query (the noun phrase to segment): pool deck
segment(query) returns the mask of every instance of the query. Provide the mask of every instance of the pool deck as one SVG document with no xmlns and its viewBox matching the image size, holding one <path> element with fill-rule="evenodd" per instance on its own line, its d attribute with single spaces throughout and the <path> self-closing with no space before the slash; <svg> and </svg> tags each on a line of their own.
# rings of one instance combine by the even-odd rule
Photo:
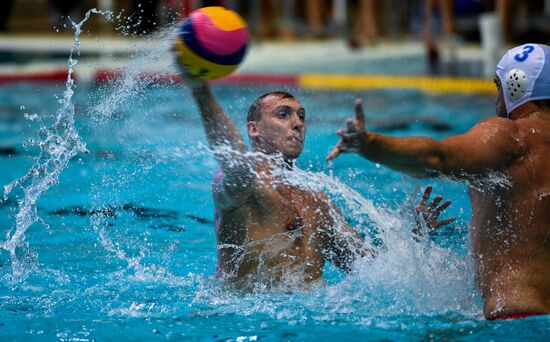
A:
<svg viewBox="0 0 550 342">
<path fill-rule="evenodd" d="M 253 42 L 244 61 L 236 73 L 217 82 L 246 83 L 274 83 L 294 85 L 309 88 L 354 89 L 389 88 L 409 88 L 432 93 L 494 93 L 494 88 L 489 76 L 482 76 L 483 50 L 477 45 L 458 43 L 440 44 L 440 62 L 438 71 L 429 70 L 422 42 L 416 41 L 382 42 L 353 49 L 343 40 L 326 40 L 322 41 L 266 42 Z M 83 35 L 80 39 L 80 54 L 75 74 L 79 82 L 100 82 L 119 76 L 123 68 L 133 65 L 142 74 L 164 75 L 158 79 L 166 78 L 171 79 L 177 78 L 170 54 L 164 52 L 169 50 L 169 39 L 165 37 L 136 39 L 113 37 L 88 37 Z M 0 35 L 0 83 L 28 80 L 37 81 L 61 81 L 66 78 L 68 55 L 75 38 L 67 34 L 38 36 Z"/>
</svg>

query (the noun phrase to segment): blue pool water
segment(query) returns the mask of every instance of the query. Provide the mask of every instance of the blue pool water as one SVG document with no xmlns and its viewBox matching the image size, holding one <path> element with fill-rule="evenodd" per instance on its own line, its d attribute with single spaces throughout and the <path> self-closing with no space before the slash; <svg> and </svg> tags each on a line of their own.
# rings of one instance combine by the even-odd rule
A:
<svg viewBox="0 0 550 342">
<path fill-rule="evenodd" d="M 217 166 L 207 148 L 198 113 L 187 91 L 179 85 L 137 87 L 118 84 L 78 87 L 74 100 L 76 127 L 90 153 L 79 153 L 60 176 L 60 182 L 38 199 L 38 213 L 45 223 L 34 223 L 25 234 L 25 244 L 16 251 L 25 271 L 18 277 L 13 277 L 9 255 L 2 251 L 0 289 L 0 336 L 4 339 L 110 340 L 116 335 L 126 339 L 266 340 L 367 340 L 434 339 L 438 340 L 523 339 L 545 340 L 550 332 L 548 317 L 537 317 L 511 322 L 486 322 L 481 315 L 481 300 L 472 281 L 468 250 L 469 203 L 464 185 L 434 181 L 434 191 L 454 200 L 448 215 L 457 215 L 458 221 L 428 241 L 414 242 L 410 237 L 410 212 L 421 188 L 426 184 L 352 156 L 342 156 L 329 168 L 323 158 L 338 138 L 333 133 L 352 112 L 353 98 L 363 97 L 368 118 L 385 122 L 370 126 L 385 131 L 381 124 L 412 119 L 409 125 L 386 131 L 395 135 L 429 135 L 437 138 L 464 131 L 480 118 L 493 114 L 493 99 L 485 97 L 432 96 L 400 91 L 360 92 L 327 92 L 286 89 L 296 94 L 308 111 L 309 125 L 305 151 L 297 163 L 309 181 L 324 185 L 356 229 L 383 242 L 378 260 L 360 261 L 352 274 L 344 275 L 329 265 L 325 273 L 326 285 L 309 292 L 239 294 L 220 288 L 214 277 L 216 255 L 210 182 Z M 0 145 L 2 149 L 0 183 L 7 184 L 26 173 L 39 152 L 36 147 L 23 148 L 25 140 L 37 137 L 39 122 L 25 119 L 24 114 L 37 114 L 47 123 L 59 107 L 53 95 L 63 92 L 64 85 L 17 84 L 0 87 Z M 239 127 L 243 128 L 248 104 L 260 94 L 273 88 L 216 86 L 214 90 L 224 108 Z M 6 233 L 13 225 L 20 192 L 14 191 L 0 207 L 0 228 Z M 435 119 L 451 126 L 449 131 L 435 131 L 424 119 Z M 115 100 L 113 88 L 125 94 Z"/>
<path fill-rule="evenodd" d="M 329 166 L 323 159 L 338 139 L 334 133 L 351 113 L 354 98 L 363 97 L 370 128 L 396 135 L 425 135 L 439 138 L 468 130 L 476 121 L 494 113 L 493 98 L 470 96 L 433 96 L 407 91 L 338 92 L 285 89 L 295 94 L 308 111 L 308 133 L 304 152 L 297 164 L 296 179 L 312 187 L 326 191 L 339 206 L 349 222 L 381 251 L 375 260 L 359 260 L 351 274 L 343 274 L 329 264 L 324 273 L 325 284 L 311 291 L 238 293 L 222 288 L 214 277 L 216 257 L 211 180 L 217 166 L 207 147 L 198 113 L 187 90 L 179 84 L 157 85 L 136 78 L 131 71 L 126 78 L 103 85 L 79 84 L 72 98 L 66 85 L 17 84 L 0 86 L 0 184 L 6 185 L 26 174 L 36 164 L 23 188 L 16 186 L 0 205 L 0 228 L 4 234 L 3 247 L 15 240 L 17 248 L 0 248 L 0 340 L 201 340 L 240 341 L 319 340 L 547 340 L 550 334 L 549 317 L 536 317 L 510 322 L 487 322 L 482 317 L 480 296 L 474 285 L 470 260 L 468 230 L 470 207 L 465 185 L 434 180 L 434 191 L 454 201 L 447 214 L 457 216 L 457 221 L 431 238 L 417 242 L 411 239 L 411 214 L 422 188 L 430 182 L 414 180 L 354 156 L 342 156 Z M 215 86 L 214 91 L 223 107 L 244 133 L 246 109 L 253 99 L 274 87 Z M 24 230 L 21 217 L 32 218 L 35 190 L 43 190 L 35 201 L 40 219 Z M 71 157 L 67 168 L 47 158 L 49 152 Z M 32 181 L 51 174 L 60 169 L 59 180 L 48 178 L 37 186 Z M 87 148 L 83 149 L 71 128 L 74 103 L 74 127 Z M 18 202 L 30 204 L 23 217 Z M 42 151 L 28 139 L 43 143 Z M 65 121 L 55 123 L 62 115 Z"/>
</svg>

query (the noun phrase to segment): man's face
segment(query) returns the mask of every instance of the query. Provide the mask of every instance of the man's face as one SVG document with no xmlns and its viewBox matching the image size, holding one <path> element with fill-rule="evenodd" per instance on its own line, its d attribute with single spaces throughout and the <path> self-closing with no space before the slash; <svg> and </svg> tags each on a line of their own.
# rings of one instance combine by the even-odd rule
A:
<svg viewBox="0 0 550 342">
<path fill-rule="evenodd" d="M 494 82 L 497 88 L 498 92 L 495 105 L 496 105 L 496 112 L 497 116 L 507 118 L 508 116 L 506 110 L 503 91 L 501 83 L 499 78 L 495 74 L 494 81 Z"/>
<path fill-rule="evenodd" d="M 256 147 L 267 154 L 282 153 L 283 157 L 288 160 L 296 159 L 301 153 L 304 145 L 306 129 L 305 118 L 305 110 L 297 100 L 291 99 L 281 98 L 275 95 L 270 95 L 263 99 L 261 115 L 259 121 L 249 123 L 248 128 L 249 136 L 256 142 Z"/>
</svg>

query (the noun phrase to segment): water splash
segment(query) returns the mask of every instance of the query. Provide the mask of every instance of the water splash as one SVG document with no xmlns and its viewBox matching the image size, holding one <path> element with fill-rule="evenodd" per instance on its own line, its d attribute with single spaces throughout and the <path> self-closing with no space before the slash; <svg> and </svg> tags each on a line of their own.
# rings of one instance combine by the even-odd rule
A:
<svg viewBox="0 0 550 342">
<path fill-rule="evenodd" d="M 39 141 L 31 141 L 30 144 L 36 146 L 40 149 L 39 155 L 26 175 L 12 182 L 4 187 L 4 201 L 16 186 L 21 188 L 24 196 L 18 203 L 15 226 L 7 233 L 6 240 L 0 244 L 0 248 L 9 252 L 13 278 L 18 279 L 25 274 L 23 264 L 16 254 L 16 249 L 25 242 L 25 233 L 32 224 L 38 221 L 45 223 L 38 217 L 36 203 L 45 192 L 53 186 L 59 183 L 59 176 L 67 167 L 71 159 L 80 152 L 87 152 L 86 145 L 76 130 L 74 118 L 75 110 L 72 100 L 74 93 L 75 84 L 72 76 L 78 59 L 74 57 L 80 54 L 80 43 L 79 36 L 82 31 L 82 26 L 89 18 L 92 13 L 101 13 L 95 9 L 90 9 L 80 23 L 70 22 L 74 30 L 74 42 L 69 55 L 66 89 L 58 102 L 60 106 L 56 113 L 55 123 L 49 127 L 42 126 L 40 130 Z"/>
<path fill-rule="evenodd" d="M 310 192 L 323 192 L 336 202 L 347 217 L 351 218 L 355 230 L 364 234 L 364 245 L 373 248 L 373 238 L 380 239 L 383 247 L 376 258 L 361 258 L 356 261 L 351 275 L 313 291 L 313 295 L 300 296 L 300 287 L 293 283 L 283 284 L 279 287 L 284 290 L 289 284 L 292 292 L 297 293 L 293 300 L 329 319 L 335 314 L 348 314 L 347 307 L 357 311 L 357 303 L 363 303 L 364 310 L 358 310 L 366 316 L 380 316 L 381 309 L 388 315 L 430 315 L 436 312 L 458 312 L 470 316 L 475 316 L 475 312 L 479 312 L 476 300 L 477 293 L 474 289 L 471 265 L 469 258 L 453 250 L 440 246 L 426 238 L 419 241 L 412 240 L 412 233 L 415 223 L 413 212 L 416 194 L 405 200 L 398 211 L 385 208 L 383 204 L 364 197 L 358 192 L 330 174 L 302 170 L 296 167 L 289 169 L 284 166 L 284 161 L 276 156 L 267 156 L 247 151 L 244 156 L 248 159 L 259 157 L 270 162 L 272 166 L 268 174 L 255 175 L 262 180 L 269 176 L 271 184 L 280 183 L 303 189 Z M 262 309 L 273 305 L 274 294 L 273 287 L 266 290 L 260 286 L 253 288 L 251 302 L 263 302 L 259 307 L 249 308 L 241 299 L 229 300 L 223 308 L 240 315 L 246 315 L 250 312 L 272 314 Z M 214 302 L 223 297 L 215 287 L 198 290 L 195 301 L 216 306 Z M 228 149 L 218 149 L 212 153 L 239 153 Z M 275 312 L 282 312 L 284 305 L 275 305 Z M 298 311 L 295 316 L 291 314 L 293 320 L 304 314 Z M 323 298 L 323 305 L 319 305 L 317 294 Z M 228 307 L 235 303 L 234 311 Z M 420 184 L 416 182 L 416 189 L 418 192 Z M 327 312 L 327 308 L 331 308 L 335 312 Z M 331 216 L 340 215 L 331 211 Z M 273 318 L 278 318 L 274 312 Z"/>
<path fill-rule="evenodd" d="M 147 98 L 148 91 L 151 87 L 155 87 L 162 83 L 173 84 L 175 80 L 168 71 L 158 72 L 155 66 L 160 64 L 169 65 L 173 62 L 170 51 L 175 33 L 173 28 L 162 29 L 140 42 L 132 41 L 131 63 L 124 65 L 117 69 L 118 77 L 114 77 L 104 84 L 100 85 L 98 95 L 89 103 L 97 103 L 88 109 L 88 115 L 98 124 L 104 124 L 117 117 L 120 112 L 134 112 L 136 103 L 141 103 Z M 127 35 L 122 28 L 123 34 Z"/>
<path fill-rule="evenodd" d="M 101 141 L 107 137 L 111 140 L 114 135 L 117 143 L 129 149 L 131 158 L 136 158 L 130 167 L 123 166 L 124 172 L 120 174 L 112 168 L 113 162 L 117 160 L 117 153 L 109 153 L 110 157 L 101 164 L 98 169 L 100 180 L 96 185 L 92 184 L 91 195 L 90 226 L 98 236 L 98 241 L 109 255 L 125 263 L 123 271 L 136 281 L 147 281 L 153 279 L 171 279 L 172 275 L 163 267 L 143 261 L 151 252 L 143 241 L 129 241 L 134 235 L 118 234 L 116 229 L 112 229 L 113 223 L 109 213 L 113 211 L 117 214 L 123 211 L 119 191 L 128 187 L 136 177 L 146 174 L 158 156 L 148 148 L 142 147 L 151 139 L 156 139 L 156 133 L 147 131 L 148 125 L 143 125 L 143 120 L 149 113 L 136 115 L 136 105 L 145 102 L 150 96 L 150 91 L 164 81 L 172 82 L 167 73 L 153 73 L 153 66 L 160 64 L 169 65 L 171 61 L 170 46 L 173 40 L 174 28 L 169 28 L 139 41 L 132 38 L 131 45 L 130 63 L 125 63 L 116 70 L 116 76 L 98 87 L 88 102 L 90 106 L 85 109 L 85 113 L 95 126 L 93 132 L 95 134 L 94 141 Z M 119 15 L 113 19 L 123 23 L 115 29 L 125 35 L 131 35 L 132 28 L 128 22 L 129 18 L 123 18 Z M 127 128 L 120 131 L 111 132 L 113 122 L 118 122 Z M 173 154 L 165 152 L 159 157 Z M 136 137 L 140 143 L 135 145 Z"/>
</svg>

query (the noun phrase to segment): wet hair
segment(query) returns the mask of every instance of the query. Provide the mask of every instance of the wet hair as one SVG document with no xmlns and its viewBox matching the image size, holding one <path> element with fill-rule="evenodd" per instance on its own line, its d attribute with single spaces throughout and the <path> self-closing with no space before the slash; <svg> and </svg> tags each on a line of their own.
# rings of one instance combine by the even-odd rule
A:
<svg viewBox="0 0 550 342">
<path fill-rule="evenodd" d="M 292 94 L 282 91 L 274 91 L 262 95 L 255 100 L 251 105 L 248 111 L 247 118 L 247 122 L 254 121 L 259 121 L 261 118 L 262 107 L 262 103 L 265 98 L 269 96 L 273 96 L 277 97 L 281 99 L 296 99 Z"/>
</svg>

